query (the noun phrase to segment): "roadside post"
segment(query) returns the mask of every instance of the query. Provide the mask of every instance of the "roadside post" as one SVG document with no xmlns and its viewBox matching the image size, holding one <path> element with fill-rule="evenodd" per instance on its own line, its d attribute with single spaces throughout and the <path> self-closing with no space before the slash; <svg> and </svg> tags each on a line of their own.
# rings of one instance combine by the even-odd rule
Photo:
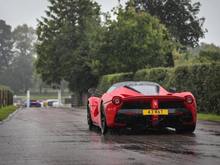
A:
<svg viewBox="0 0 220 165">
<path fill-rule="evenodd" d="M 61 89 L 59 89 L 58 92 L 58 107 L 61 107 Z"/>
<path fill-rule="evenodd" d="M 30 108 L 30 90 L 28 90 L 27 93 L 27 108 Z"/>
</svg>

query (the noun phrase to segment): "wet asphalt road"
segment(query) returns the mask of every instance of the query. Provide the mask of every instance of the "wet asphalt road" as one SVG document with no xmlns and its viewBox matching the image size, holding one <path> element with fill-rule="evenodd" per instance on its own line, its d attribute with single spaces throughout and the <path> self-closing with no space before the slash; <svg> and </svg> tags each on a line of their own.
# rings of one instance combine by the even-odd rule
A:
<svg viewBox="0 0 220 165">
<path fill-rule="evenodd" d="M 192 165 L 190 164 L 207 165 L 220 165 L 220 123 L 204 122 L 198 122 L 197 128 L 194 134 L 183 135 L 179 135 L 174 132 L 169 130 L 159 131 L 151 131 L 144 133 L 135 134 L 134 132 L 126 131 L 120 133 L 116 132 L 109 133 L 104 137 L 100 135 L 98 128 L 93 131 L 89 131 L 86 122 L 86 112 L 82 109 L 24 109 L 18 111 L 10 120 L 0 124 L 0 165 L 61 165 L 84 164 L 97 165 L 101 164 L 105 165 L 112 164 L 132 164 L 139 165 L 146 164 L 150 165 L 167 164 Z"/>
</svg>

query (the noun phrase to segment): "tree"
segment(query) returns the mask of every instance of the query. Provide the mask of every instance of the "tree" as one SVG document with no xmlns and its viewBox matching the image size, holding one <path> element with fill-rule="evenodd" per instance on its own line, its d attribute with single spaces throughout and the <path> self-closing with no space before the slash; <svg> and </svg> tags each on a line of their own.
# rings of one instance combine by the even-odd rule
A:
<svg viewBox="0 0 220 165">
<path fill-rule="evenodd" d="M 140 11 L 145 11 L 150 13 L 152 15 L 158 17 L 163 24 L 165 24 L 169 31 L 175 39 L 177 41 L 183 45 L 186 46 L 193 46 L 191 47 L 197 46 L 200 38 L 204 37 L 205 32 L 202 28 L 205 19 L 203 18 L 199 18 L 198 16 L 198 12 L 199 14 L 201 4 L 199 2 L 195 3 L 192 3 L 191 0 L 131 0 L 127 3 L 127 7 L 131 6 L 135 6 L 138 13 Z"/>
<path fill-rule="evenodd" d="M 14 48 L 15 51 L 17 55 L 22 56 L 33 56 L 33 55 L 35 52 L 35 47 L 36 37 L 35 30 L 31 27 L 29 27 L 25 24 L 24 24 L 16 27 L 13 32 Z"/>
<path fill-rule="evenodd" d="M 13 47 L 13 42 L 12 37 L 11 26 L 6 24 L 7 23 L 3 20 L 0 20 L 0 72 L 1 72 L 6 69 L 9 65 L 12 59 L 13 55 L 12 49 Z"/>
<path fill-rule="evenodd" d="M 139 69 L 150 67 L 169 66 L 173 66 L 172 51 L 174 46 L 164 25 L 160 24 L 158 19 L 145 12 L 138 12 L 137 14 L 132 6 L 130 9 L 124 10 L 121 7 L 118 12 L 117 19 L 109 23 L 108 31 L 106 32 L 104 41 L 105 41 L 100 51 L 101 60 L 103 65 L 102 69 L 104 73 L 127 72 L 133 71 L 134 72 Z"/>
<path fill-rule="evenodd" d="M 217 46 L 213 44 L 210 44 L 202 43 L 200 47 L 200 51 L 199 52 L 198 57 L 197 59 L 201 62 L 220 62 L 220 47 Z"/>
<path fill-rule="evenodd" d="M 13 46 L 13 54 L 11 54 L 11 59 L 10 64 L 6 70 L 1 74 L 0 78 L 0 82 L 5 85 L 10 86 L 11 89 L 17 93 L 23 93 L 31 87 L 32 83 L 33 66 L 34 54 L 35 53 L 34 48 L 35 38 L 36 38 L 34 29 L 24 24 L 15 28 L 11 35 L 11 37 L 14 43 Z"/>
<path fill-rule="evenodd" d="M 36 66 L 38 72 L 47 84 L 59 84 L 63 79 L 69 82 L 69 86 L 72 91 L 79 92 L 80 94 L 92 86 L 97 82 L 97 75 L 93 70 L 96 53 L 99 45 L 100 36 L 102 32 L 100 14 L 100 7 L 96 2 L 89 0 L 69 0 L 65 1 L 57 0 L 50 0 L 50 5 L 46 11 L 47 17 L 46 17 L 39 21 L 37 32 L 38 37 L 37 52 L 38 56 Z"/>
<path fill-rule="evenodd" d="M 11 81 L 10 83 L 13 90 L 18 93 L 24 93 L 29 89 L 32 87 L 33 71 L 33 57 L 31 56 L 20 56 L 16 57 L 11 66 L 11 71 L 12 79 L 9 80 Z"/>
<path fill-rule="evenodd" d="M 18 83 L 14 86 L 17 87 L 16 91 L 25 92 L 30 88 L 32 84 L 33 66 L 34 56 L 35 52 L 34 48 L 36 40 L 36 36 L 35 31 L 32 27 L 29 27 L 25 24 L 16 27 L 13 32 L 14 48 L 15 52 L 15 56 L 11 67 L 12 67 L 14 78 L 14 79 Z"/>
</svg>

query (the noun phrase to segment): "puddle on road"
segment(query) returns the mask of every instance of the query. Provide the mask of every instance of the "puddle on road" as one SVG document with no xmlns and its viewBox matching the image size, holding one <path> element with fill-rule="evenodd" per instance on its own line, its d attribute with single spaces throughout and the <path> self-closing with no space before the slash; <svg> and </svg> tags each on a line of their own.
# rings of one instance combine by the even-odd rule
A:
<svg viewBox="0 0 220 165">
<path fill-rule="evenodd" d="M 162 147 L 158 146 L 152 146 L 151 144 L 147 145 L 137 145 L 134 144 L 130 145 L 122 145 L 121 147 L 125 149 L 136 151 L 138 151 L 142 153 L 147 153 L 145 152 L 150 153 L 148 152 L 162 151 L 172 153 L 179 154 L 190 155 L 197 156 L 195 155 L 199 155 L 201 154 L 188 150 L 178 150 L 175 148 L 171 149 L 171 148 Z"/>
<path fill-rule="evenodd" d="M 61 141 L 53 141 L 53 143 L 90 143 L 90 141 L 82 140 L 65 140 Z"/>
<path fill-rule="evenodd" d="M 176 134 L 175 131 L 169 130 L 159 130 L 161 131 L 156 130 L 146 131 L 148 132 L 138 131 L 124 130 L 121 132 L 116 131 L 111 131 L 105 136 L 100 138 L 101 135 L 98 133 L 95 139 L 100 142 L 104 145 L 110 145 L 109 150 L 128 150 L 136 152 L 143 154 L 150 154 L 160 156 L 161 158 L 160 154 L 168 156 L 169 155 L 178 154 L 181 158 L 181 155 L 186 156 L 190 156 L 202 158 L 206 157 L 207 158 L 213 158 L 218 159 L 220 158 L 218 150 L 220 144 L 216 144 L 207 142 L 208 143 L 203 143 L 200 140 L 200 133 L 186 134 Z M 212 131 L 213 134 L 216 134 L 213 136 L 219 136 L 218 134 L 219 132 Z M 93 133 L 97 133 L 96 129 Z M 101 139 L 100 141 L 96 139 Z M 215 151 L 212 150 L 217 150 Z"/>
<path fill-rule="evenodd" d="M 159 152 L 163 152 L 165 153 L 165 156 L 176 154 L 181 155 L 183 155 L 203 158 L 206 157 L 220 159 L 220 156 L 213 154 L 209 153 L 205 153 L 194 151 L 190 149 L 184 148 L 180 148 L 178 149 L 174 147 L 174 148 L 169 147 L 165 147 L 154 145 L 148 144 L 150 145 L 142 145 L 132 144 L 130 145 L 121 145 L 121 147 L 127 150 L 130 150 L 141 153 L 142 154 L 148 154 L 150 153 L 154 155 Z M 160 155 L 159 153 L 158 157 Z M 163 155 L 164 157 L 164 154 L 162 154 Z"/>
<path fill-rule="evenodd" d="M 213 132 L 213 134 L 211 135 L 220 136 L 220 132 Z"/>
<path fill-rule="evenodd" d="M 211 133 L 211 135 L 220 136 L 220 132 L 215 130 L 206 129 L 200 128 L 201 129 L 197 129 L 204 132 Z"/>
</svg>

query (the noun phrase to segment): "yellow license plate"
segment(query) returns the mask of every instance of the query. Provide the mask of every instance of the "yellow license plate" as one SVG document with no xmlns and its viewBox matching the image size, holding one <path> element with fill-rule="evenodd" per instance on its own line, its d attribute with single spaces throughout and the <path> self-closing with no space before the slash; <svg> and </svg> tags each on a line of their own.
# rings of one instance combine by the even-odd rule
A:
<svg viewBox="0 0 220 165">
<path fill-rule="evenodd" d="M 143 110 L 143 114 L 144 116 L 151 115 L 168 115 L 169 114 L 168 109 L 159 109 L 155 110 L 151 109 L 145 109 Z"/>
</svg>

